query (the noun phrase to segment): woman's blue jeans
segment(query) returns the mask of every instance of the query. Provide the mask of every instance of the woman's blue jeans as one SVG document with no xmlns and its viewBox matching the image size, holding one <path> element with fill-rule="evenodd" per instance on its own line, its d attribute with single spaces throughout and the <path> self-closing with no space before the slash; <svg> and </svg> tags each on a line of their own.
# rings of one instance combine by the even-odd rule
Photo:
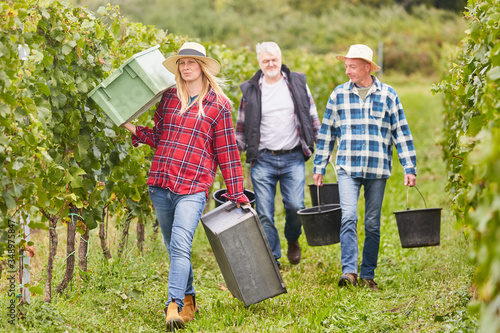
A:
<svg viewBox="0 0 500 333">
<path fill-rule="evenodd" d="M 375 271 L 377 264 L 380 240 L 380 221 L 383 198 L 387 179 L 375 179 L 353 178 L 347 175 L 345 171 L 340 169 L 338 173 L 338 179 L 340 199 L 340 203 L 342 211 L 342 218 L 340 235 L 342 271 L 343 274 L 350 273 L 358 274 L 358 251 L 357 228 L 357 205 L 361 186 L 364 186 L 365 210 L 365 238 L 361 268 L 359 276 L 364 279 L 373 279 L 375 275 Z"/>
<path fill-rule="evenodd" d="M 261 151 L 255 164 L 251 166 L 251 177 L 255 198 L 255 205 L 258 216 L 275 259 L 278 260 L 281 256 L 281 246 L 278 232 L 275 226 L 274 214 L 275 212 L 275 199 L 277 183 L 280 182 L 280 189 L 285 210 L 285 238 L 289 241 L 297 241 L 301 233 L 301 223 L 297 211 L 304 208 L 305 164 L 304 156 L 301 151 L 280 155 L 274 155 L 268 152 Z"/>
<path fill-rule="evenodd" d="M 166 305 L 168 306 L 173 298 L 182 310 L 185 295 L 195 295 L 195 291 L 193 285 L 193 271 L 191 261 L 191 249 L 194 234 L 204 209 L 206 202 L 206 194 L 203 192 L 187 195 L 179 195 L 160 187 L 150 186 L 149 191 L 150 197 L 155 209 L 156 216 L 160 225 L 164 241 L 170 260 L 170 266 L 168 282 L 168 298 Z"/>
</svg>

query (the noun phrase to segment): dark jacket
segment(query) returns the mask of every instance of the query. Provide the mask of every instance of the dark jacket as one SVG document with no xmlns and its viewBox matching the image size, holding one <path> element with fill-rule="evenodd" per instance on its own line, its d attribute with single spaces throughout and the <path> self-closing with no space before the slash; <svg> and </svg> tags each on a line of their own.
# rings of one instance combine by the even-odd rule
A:
<svg viewBox="0 0 500 333">
<path fill-rule="evenodd" d="M 245 144 L 244 150 L 247 150 L 247 162 L 251 163 L 258 158 L 258 151 L 260 139 L 260 131 L 262 96 L 259 81 L 262 74 L 260 69 L 251 79 L 241 84 L 240 88 L 243 94 L 243 98 L 245 101 L 244 109 L 245 115 L 244 134 Z M 301 73 L 291 72 L 284 64 L 280 70 L 286 74 L 294 105 L 297 118 L 300 124 L 300 140 L 306 161 L 312 156 L 314 149 L 314 145 L 315 139 L 312 120 L 310 114 L 310 101 L 307 93 L 306 82 L 306 75 Z"/>
</svg>

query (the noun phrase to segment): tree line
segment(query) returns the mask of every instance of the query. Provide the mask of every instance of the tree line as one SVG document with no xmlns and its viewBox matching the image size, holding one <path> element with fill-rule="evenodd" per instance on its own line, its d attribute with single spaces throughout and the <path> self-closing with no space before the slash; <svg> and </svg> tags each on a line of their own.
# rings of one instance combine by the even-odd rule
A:
<svg viewBox="0 0 500 333">
<path fill-rule="evenodd" d="M 462 18 L 466 5 L 465 1 L 433 1 L 353 0 L 349 1 L 333 0 L 316 0 L 312 1 L 292 0 L 277 0 L 273 1 L 255 0 L 193 0 L 187 1 L 165 0 L 115 0 L 113 4 L 119 5 L 121 13 L 132 21 L 155 26 L 180 36 L 190 36 L 203 42 L 224 44 L 234 49 L 246 48 L 254 51 L 256 43 L 268 40 L 276 41 L 283 50 L 305 50 L 310 53 L 319 54 L 337 53 L 344 54 L 351 44 L 362 43 L 368 45 L 375 50 L 382 44 L 384 53 L 383 59 L 377 59 L 377 63 L 382 63 L 385 71 L 395 71 L 405 74 L 420 72 L 426 75 L 432 75 L 439 71 L 440 64 L 449 52 L 450 45 L 455 47 L 464 36 L 465 22 Z M 71 0 L 76 4 L 95 9 L 110 2 L 106 0 Z M 455 5 L 457 10 L 451 10 Z"/>
</svg>

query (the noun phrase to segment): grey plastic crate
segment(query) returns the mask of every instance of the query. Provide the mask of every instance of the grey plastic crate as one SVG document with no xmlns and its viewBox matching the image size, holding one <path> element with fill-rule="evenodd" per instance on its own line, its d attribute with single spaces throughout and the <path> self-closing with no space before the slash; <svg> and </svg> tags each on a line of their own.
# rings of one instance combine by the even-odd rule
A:
<svg viewBox="0 0 500 333">
<path fill-rule="evenodd" d="M 228 201 L 220 206 L 201 217 L 203 226 L 227 286 L 232 295 L 244 303 L 245 307 L 287 292 L 281 275 L 256 212 L 251 208 L 237 208 L 236 204 Z"/>
</svg>

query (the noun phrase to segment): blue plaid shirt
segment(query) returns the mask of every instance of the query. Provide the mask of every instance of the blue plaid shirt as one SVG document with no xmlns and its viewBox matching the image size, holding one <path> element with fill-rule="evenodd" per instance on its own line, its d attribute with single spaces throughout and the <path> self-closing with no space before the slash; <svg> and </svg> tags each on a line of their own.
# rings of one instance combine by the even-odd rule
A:
<svg viewBox="0 0 500 333">
<path fill-rule="evenodd" d="M 390 86 L 379 81 L 376 77 L 372 76 L 374 83 L 363 102 L 354 84 L 350 81 L 335 88 L 330 97 L 327 105 L 316 145 L 313 173 L 324 175 L 328 160 L 337 141 L 336 169 L 343 168 L 351 178 L 381 179 L 390 177 L 392 166 L 392 149 L 395 144 L 399 159 L 405 174 L 416 174 L 416 155 L 412 136 L 404 114 L 403 107 L 395 90 Z"/>
</svg>

